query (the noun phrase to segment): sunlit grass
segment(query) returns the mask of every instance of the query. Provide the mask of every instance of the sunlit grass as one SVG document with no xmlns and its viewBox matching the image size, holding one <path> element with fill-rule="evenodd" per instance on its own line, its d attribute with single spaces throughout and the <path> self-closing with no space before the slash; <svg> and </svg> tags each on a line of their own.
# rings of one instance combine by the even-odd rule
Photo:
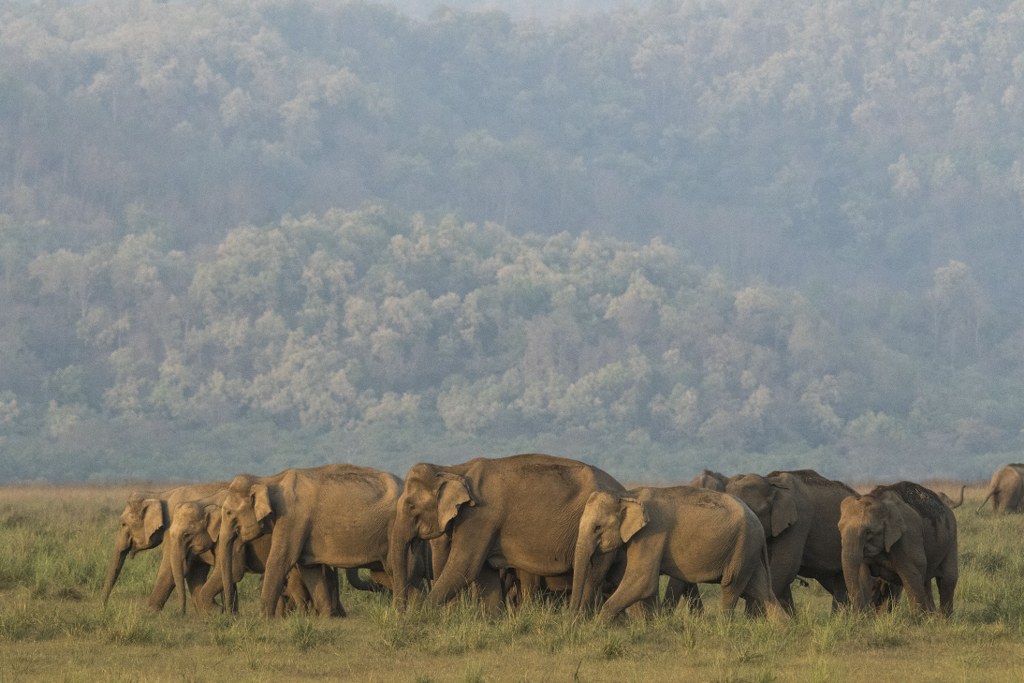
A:
<svg viewBox="0 0 1024 683">
<path fill-rule="evenodd" d="M 540 601 L 497 616 L 485 614 L 467 597 L 435 610 L 421 605 L 399 614 L 386 596 L 344 589 L 341 596 L 350 617 L 333 620 L 299 614 L 265 621 L 257 609 L 258 577 L 247 577 L 240 586 L 241 615 L 153 612 L 145 606 L 159 557 L 158 551 L 143 552 L 128 562 L 106 608 L 99 600 L 123 490 L 34 488 L 0 490 L 0 597 L 0 680 L 66 680 L 283 681 L 321 678 L 368 681 L 625 681 L 680 680 L 735 681 L 1012 680 L 1024 674 L 1024 556 L 1017 547 L 1024 533 L 1024 516 L 994 518 L 989 511 L 973 512 L 982 493 L 972 490 L 959 514 L 961 575 L 954 618 L 915 614 L 903 601 L 892 614 L 831 613 L 829 597 L 817 585 L 793 587 L 799 613 L 785 625 L 720 612 L 718 587 L 702 586 L 706 612 L 698 615 L 685 608 L 621 620 L 609 626 L 567 614 L 564 606 Z"/>
</svg>

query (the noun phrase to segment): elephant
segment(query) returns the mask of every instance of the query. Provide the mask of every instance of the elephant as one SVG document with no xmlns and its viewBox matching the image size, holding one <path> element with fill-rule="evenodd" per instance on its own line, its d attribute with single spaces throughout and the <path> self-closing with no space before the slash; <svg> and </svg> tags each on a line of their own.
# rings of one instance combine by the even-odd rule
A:
<svg viewBox="0 0 1024 683">
<path fill-rule="evenodd" d="M 270 536 L 270 542 L 260 599 L 264 616 L 275 616 L 287 573 L 293 566 L 324 565 L 337 568 L 369 568 L 382 570 L 387 566 L 388 536 L 403 483 L 397 476 L 371 468 L 342 464 L 308 468 L 290 468 L 269 477 L 238 475 L 231 481 L 222 504 L 221 528 L 216 551 L 226 605 L 234 600 L 233 563 L 235 542 L 249 543 L 262 536 Z"/>
<path fill-rule="evenodd" d="M 843 501 L 838 526 L 841 535 L 844 572 L 851 603 L 857 609 L 866 609 L 874 586 L 871 577 L 878 577 L 890 583 L 901 585 L 916 608 L 923 611 L 935 611 L 935 605 L 930 580 L 935 579 L 938 588 L 941 611 L 947 616 L 952 614 L 954 593 L 958 578 L 957 525 L 955 515 L 934 492 L 915 483 L 904 481 L 892 485 L 875 487 L 870 493 Z"/>
<path fill-rule="evenodd" d="M 221 508 L 226 490 L 206 499 L 177 504 L 163 547 L 165 553 L 170 555 L 169 563 L 180 598 L 181 612 L 186 610 L 185 578 L 192 563 L 199 562 L 216 567 L 215 549 L 221 527 Z M 292 567 L 288 574 L 286 590 L 278 609 L 282 611 L 294 606 L 308 613 L 312 607 L 319 615 L 343 617 L 345 613 L 338 595 L 338 582 L 336 569 L 318 566 L 309 567 Z M 248 543 L 238 543 L 234 545 L 233 572 L 232 579 L 236 584 L 245 572 L 264 573 L 271 540 L 269 536 L 261 536 Z M 223 591 L 222 576 L 216 571 L 202 586 L 193 592 L 197 609 L 205 611 L 213 608 L 215 597 Z M 236 611 L 236 605 L 225 605 L 232 611 Z"/>
<path fill-rule="evenodd" d="M 763 477 L 753 473 L 730 478 L 726 491 L 746 503 L 757 516 L 763 526 L 767 539 L 773 590 L 783 606 L 790 613 L 796 611 L 790 584 L 799 576 L 817 580 L 833 597 L 833 610 L 847 602 L 848 596 L 843 574 L 841 541 L 837 528 L 842 500 L 857 493 L 845 484 L 825 478 L 813 470 L 774 471 Z"/>
<path fill-rule="evenodd" d="M 589 495 L 598 490 L 620 492 L 625 488 L 605 471 L 580 461 L 535 453 L 492 458 L 478 458 L 457 465 L 416 464 L 409 470 L 398 502 L 389 555 L 395 606 L 402 609 L 408 601 L 409 572 L 407 547 L 417 538 L 427 540 L 447 537 L 450 547 L 426 599 L 430 605 L 442 605 L 474 581 L 487 608 L 496 609 L 502 600 L 498 571 L 509 568 L 538 577 L 563 577 L 572 571 L 579 520 Z"/>
<path fill-rule="evenodd" d="M 1012 463 L 999 468 L 992 476 L 987 494 L 978 507 L 979 512 L 991 498 L 994 513 L 998 515 L 1009 513 L 1018 513 L 1024 511 L 1024 464 Z"/>
<path fill-rule="evenodd" d="M 961 506 L 964 500 L 964 494 L 966 486 L 962 485 L 960 489 L 959 498 L 956 502 L 947 494 L 940 491 L 936 491 L 937 495 L 943 503 L 947 505 L 951 509 L 955 509 Z"/>
<path fill-rule="evenodd" d="M 656 595 L 662 572 L 687 584 L 721 583 L 723 610 L 731 613 L 740 597 L 745 597 L 749 609 L 783 620 L 785 613 L 772 590 L 766 540 L 760 521 L 745 503 L 728 494 L 690 486 L 642 487 L 623 492 L 596 491 L 590 495 L 580 520 L 576 548 L 571 609 L 578 612 L 585 608 L 588 588 L 604 579 L 597 569 L 605 564 L 594 560 L 625 547 L 625 572 L 615 591 L 602 606 L 599 618 L 608 622 L 631 605 Z"/>
<path fill-rule="evenodd" d="M 128 498 L 120 517 L 120 525 L 115 538 L 113 557 L 107 571 L 101 599 L 106 604 L 123 567 L 126 557 L 134 557 L 136 553 L 160 546 L 163 541 L 164 534 L 172 522 L 173 512 L 178 503 L 203 498 L 227 486 L 227 482 L 212 482 L 190 485 L 185 485 L 158 492 L 133 492 Z M 147 603 L 151 609 L 160 610 L 175 587 L 168 556 L 163 556 L 161 561 L 157 577 Z M 195 567 L 195 573 L 186 577 L 190 585 L 199 586 L 205 580 L 208 566 Z"/>
<path fill-rule="evenodd" d="M 694 487 L 708 489 L 721 492 L 725 491 L 729 478 L 718 472 L 706 469 L 701 473 L 690 480 L 687 485 Z"/>
</svg>

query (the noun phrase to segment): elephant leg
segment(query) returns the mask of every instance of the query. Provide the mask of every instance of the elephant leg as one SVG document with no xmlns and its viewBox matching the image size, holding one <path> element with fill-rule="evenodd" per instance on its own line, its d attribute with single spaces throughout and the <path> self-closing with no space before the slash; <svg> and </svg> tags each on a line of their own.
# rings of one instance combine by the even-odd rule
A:
<svg viewBox="0 0 1024 683">
<path fill-rule="evenodd" d="M 286 579 L 286 585 L 283 595 L 294 608 L 304 614 L 309 614 L 312 601 L 310 593 L 307 589 L 307 584 L 304 582 L 305 568 L 293 567 L 288 573 Z M 313 567 L 312 570 L 318 570 L 320 567 Z"/>
<path fill-rule="evenodd" d="M 879 579 L 878 578 L 876 607 L 876 611 L 881 611 L 892 612 L 897 604 L 902 593 L 902 585 Z"/>
<path fill-rule="evenodd" d="M 266 562 L 260 599 L 264 615 L 270 617 L 275 615 L 277 611 L 278 601 L 284 591 L 288 572 L 296 565 L 300 551 L 298 543 L 289 538 L 293 530 L 279 526 L 274 529 L 270 551 Z"/>
<path fill-rule="evenodd" d="M 659 609 L 657 592 L 657 588 L 653 593 L 645 598 L 635 602 L 624 610 L 629 620 L 647 620 Z"/>
<path fill-rule="evenodd" d="M 923 611 L 935 611 L 935 606 L 930 584 L 930 580 L 926 580 L 923 572 L 919 567 L 909 564 L 897 565 L 897 571 L 904 589 L 906 590 L 909 599 L 914 606 Z"/>
<path fill-rule="evenodd" d="M 948 558 L 943 564 L 941 573 L 936 578 L 939 596 L 939 602 L 940 608 L 943 614 L 948 617 L 952 615 L 955 588 L 958 582 L 958 565 L 955 559 Z"/>
<path fill-rule="evenodd" d="M 599 619 L 604 622 L 610 622 L 621 612 L 637 602 L 656 595 L 659 585 L 659 569 L 656 563 L 650 562 L 648 567 L 642 567 L 639 562 L 628 562 L 624 576 L 613 594 L 609 597 L 600 610 Z"/>
<path fill-rule="evenodd" d="M 484 564 L 474 583 L 478 593 L 478 597 L 485 615 L 492 616 L 497 615 L 501 611 L 503 599 L 502 583 L 498 571 Z"/>
<path fill-rule="evenodd" d="M 386 571 L 375 569 L 370 569 L 370 579 L 371 591 L 389 594 L 391 593 L 391 581 Z M 417 589 L 422 590 L 422 586 L 417 586 Z"/>
<path fill-rule="evenodd" d="M 835 613 L 841 610 L 849 601 L 849 597 L 843 576 L 840 574 L 818 579 L 819 583 L 832 595 L 831 611 Z"/>
<path fill-rule="evenodd" d="M 543 579 L 539 575 L 516 571 L 517 587 L 519 595 L 519 604 L 527 604 L 536 601 L 541 597 L 543 589 Z"/>
<path fill-rule="evenodd" d="M 200 612 L 210 612 L 216 605 L 215 598 L 223 592 L 223 588 L 219 574 L 215 572 L 201 587 L 198 591 L 193 593 L 193 596 L 196 609 Z"/>
<path fill-rule="evenodd" d="M 745 586 L 731 585 L 722 589 L 722 602 L 723 610 L 730 612 L 734 610 L 738 597 L 743 596 L 749 609 L 752 605 L 759 615 L 764 615 L 774 620 L 785 620 L 791 613 L 785 609 L 773 591 L 768 571 L 762 565 L 757 567 L 750 575 Z M 731 607 L 727 604 L 727 600 L 732 602 Z"/>
<path fill-rule="evenodd" d="M 502 593 L 504 597 L 504 603 L 507 609 L 517 608 L 522 603 L 522 588 L 518 571 L 513 568 L 505 568 L 498 570 Z"/>
<path fill-rule="evenodd" d="M 697 585 L 677 579 L 673 577 L 669 577 L 662 605 L 667 608 L 672 609 L 677 609 L 679 604 L 685 602 L 688 606 L 691 612 L 698 613 L 703 613 L 703 602 Z"/>
<path fill-rule="evenodd" d="M 804 539 L 792 534 L 782 542 L 775 541 L 769 551 L 769 561 L 771 588 L 772 592 L 777 598 L 781 605 L 791 614 L 795 612 L 795 605 L 792 594 L 791 585 L 797 577 L 803 552 Z"/>
<path fill-rule="evenodd" d="M 792 592 L 792 583 L 785 585 L 782 591 L 775 594 L 781 606 L 790 614 L 795 614 L 795 603 Z"/>
<path fill-rule="evenodd" d="M 337 618 L 348 616 L 340 601 L 338 590 L 338 574 L 335 568 L 322 565 L 298 567 L 303 583 L 304 589 L 308 589 L 307 597 L 318 615 Z"/>
<path fill-rule="evenodd" d="M 148 607 L 154 611 L 160 611 L 172 593 L 175 587 L 169 559 L 165 557 L 161 561 L 153 588 L 147 602 Z"/>
<path fill-rule="evenodd" d="M 436 579 L 428 597 L 429 603 L 436 606 L 446 603 L 478 577 L 484 564 L 486 553 L 493 541 L 494 533 L 486 531 L 480 532 L 474 529 L 464 529 L 467 525 L 463 524 L 459 531 L 466 531 L 453 537 L 447 560 L 440 574 Z"/>
<path fill-rule="evenodd" d="M 596 608 L 614 593 L 622 581 L 626 570 L 624 553 L 614 553 L 610 552 L 593 555 L 591 561 L 590 574 L 595 577 L 604 577 L 600 580 L 588 581 L 582 586 L 582 604 Z"/>
</svg>

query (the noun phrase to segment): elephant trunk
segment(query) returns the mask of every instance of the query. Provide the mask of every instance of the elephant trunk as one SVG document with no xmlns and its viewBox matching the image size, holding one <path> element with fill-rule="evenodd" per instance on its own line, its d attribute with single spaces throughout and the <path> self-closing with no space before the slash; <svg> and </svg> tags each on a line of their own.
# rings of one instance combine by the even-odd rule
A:
<svg viewBox="0 0 1024 683">
<path fill-rule="evenodd" d="M 963 504 L 964 500 L 964 493 L 966 487 L 962 485 L 959 496 L 959 500 L 950 507 L 955 508 L 959 507 Z"/>
<path fill-rule="evenodd" d="M 593 539 L 586 539 L 581 537 L 577 541 L 574 555 L 572 587 L 570 601 L 570 613 L 582 613 L 591 607 L 594 595 L 593 584 L 604 578 L 594 576 L 592 563 L 596 545 Z"/>
<path fill-rule="evenodd" d="M 864 542 L 863 535 L 855 530 L 846 530 L 842 536 L 842 567 L 850 603 L 855 609 L 863 611 L 867 609 L 871 597 L 870 592 L 870 587 L 866 585 L 865 575 L 868 573 L 864 563 Z"/>
<path fill-rule="evenodd" d="M 132 546 L 130 536 L 126 529 L 119 532 L 112 559 L 107 572 L 104 584 L 102 598 L 103 604 L 106 605 L 113 587 L 116 582 L 123 567 L 124 562 Z"/>
<path fill-rule="evenodd" d="M 409 567 L 409 548 L 416 534 L 414 525 L 411 520 L 405 520 L 401 514 L 392 526 L 389 545 L 388 563 L 391 577 L 393 596 L 393 605 L 399 609 L 404 609 L 407 604 L 410 584 Z"/>
<path fill-rule="evenodd" d="M 184 615 L 186 611 L 187 599 L 187 589 L 185 579 L 187 568 L 188 559 L 187 554 L 187 540 L 179 534 L 173 534 L 169 540 L 170 546 L 170 563 L 176 591 L 178 592 L 181 611 Z"/>
<path fill-rule="evenodd" d="M 235 586 L 233 561 L 236 533 L 234 529 L 222 529 L 218 541 L 216 553 L 216 564 L 218 568 L 222 585 L 222 598 L 225 611 L 235 613 Z"/>
<path fill-rule="evenodd" d="M 989 500 L 994 494 L 997 491 L 994 487 L 989 490 L 987 494 L 980 504 L 976 511 L 976 512 L 980 512 L 984 507 Z M 994 505 L 994 508 L 998 507 Z"/>
<path fill-rule="evenodd" d="M 345 574 L 347 581 L 351 587 L 359 591 L 374 592 L 384 592 L 384 587 L 370 579 L 366 580 L 360 576 L 358 568 L 345 568 Z"/>
</svg>

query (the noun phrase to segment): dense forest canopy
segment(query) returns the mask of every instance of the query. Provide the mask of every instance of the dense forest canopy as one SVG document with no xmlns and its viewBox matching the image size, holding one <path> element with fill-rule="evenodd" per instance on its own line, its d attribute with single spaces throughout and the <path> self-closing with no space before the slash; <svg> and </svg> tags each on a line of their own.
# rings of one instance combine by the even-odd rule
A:
<svg viewBox="0 0 1024 683">
<path fill-rule="evenodd" d="M 288 0 L 6 2 L 0 9 L 0 397 L 0 479 L 202 478 L 334 459 L 370 463 L 401 473 L 411 463 L 538 449 L 584 458 L 630 479 L 687 478 L 706 464 L 730 472 L 808 465 L 847 478 L 983 476 L 1024 449 L 1024 143 L 1024 3 L 782 2 L 670 0 L 582 12 L 570 1 L 539 21 L 526 0 L 509 11 Z"/>
</svg>

